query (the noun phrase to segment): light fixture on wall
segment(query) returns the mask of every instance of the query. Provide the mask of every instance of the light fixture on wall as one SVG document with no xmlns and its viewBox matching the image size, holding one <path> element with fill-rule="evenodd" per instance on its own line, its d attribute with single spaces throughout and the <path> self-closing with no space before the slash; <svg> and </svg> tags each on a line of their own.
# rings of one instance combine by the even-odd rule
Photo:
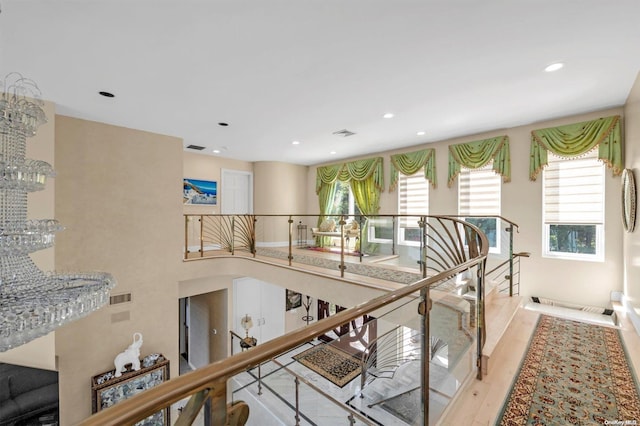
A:
<svg viewBox="0 0 640 426">
<path fill-rule="evenodd" d="M 0 87 L 0 352 L 16 347 L 48 333 L 57 327 L 84 316 L 109 302 L 109 290 L 116 284 L 111 274 L 103 273 L 62 275 L 42 272 L 31 260 L 30 253 L 53 246 L 55 233 L 63 229 L 57 221 L 51 219 L 27 220 L 27 193 L 44 189 L 46 178 L 54 175 L 51 165 L 43 161 L 25 159 L 26 137 L 34 136 L 39 126 L 46 122 L 38 87 L 34 82 L 15 73 L 6 76 Z"/>
</svg>

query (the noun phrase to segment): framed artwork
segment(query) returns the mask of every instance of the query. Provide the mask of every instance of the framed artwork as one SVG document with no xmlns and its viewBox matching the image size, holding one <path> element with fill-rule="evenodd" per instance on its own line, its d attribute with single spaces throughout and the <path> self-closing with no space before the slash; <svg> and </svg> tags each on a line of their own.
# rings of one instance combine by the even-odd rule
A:
<svg viewBox="0 0 640 426">
<path fill-rule="evenodd" d="M 184 178 L 183 181 L 183 204 L 204 205 L 217 205 L 217 181 L 212 181 L 189 179 Z"/>
<path fill-rule="evenodd" d="M 624 169 L 622 173 L 622 211 L 623 227 L 626 232 L 633 232 L 635 228 L 636 216 L 636 188 L 634 175 L 632 169 Z"/>
<path fill-rule="evenodd" d="M 294 291 L 287 289 L 286 292 L 286 311 L 297 308 L 302 306 L 302 297 L 301 293 L 298 293 Z"/>
<path fill-rule="evenodd" d="M 169 360 L 158 354 L 153 354 L 145 358 L 141 363 L 141 369 L 137 371 L 130 371 L 122 373 L 121 377 L 115 378 L 115 370 L 103 373 L 92 378 L 92 412 L 95 413 L 116 404 L 150 388 L 157 386 L 169 379 Z M 142 426 L 170 426 L 170 412 L 168 407 L 135 424 Z"/>
</svg>

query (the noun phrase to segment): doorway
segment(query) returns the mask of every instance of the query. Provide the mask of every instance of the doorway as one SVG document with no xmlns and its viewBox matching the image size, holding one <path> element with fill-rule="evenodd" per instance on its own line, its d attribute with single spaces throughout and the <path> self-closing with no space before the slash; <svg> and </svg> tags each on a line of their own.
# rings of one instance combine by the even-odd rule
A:
<svg viewBox="0 0 640 426">
<path fill-rule="evenodd" d="M 231 170 L 227 169 L 222 169 L 221 174 L 221 186 L 220 190 L 221 200 L 221 214 L 253 214 L 253 173 L 244 171 Z"/>
<path fill-rule="evenodd" d="M 189 321 L 190 317 L 189 312 L 189 298 L 179 298 L 179 350 L 180 356 L 179 373 L 182 374 L 192 370 L 188 363 L 189 357 Z"/>
<path fill-rule="evenodd" d="M 218 360 L 226 358 L 228 349 L 228 332 L 227 317 L 228 293 L 227 289 L 216 291 L 179 299 L 180 329 L 179 334 L 180 362 L 180 374 L 202 367 Z"/>
</svg>

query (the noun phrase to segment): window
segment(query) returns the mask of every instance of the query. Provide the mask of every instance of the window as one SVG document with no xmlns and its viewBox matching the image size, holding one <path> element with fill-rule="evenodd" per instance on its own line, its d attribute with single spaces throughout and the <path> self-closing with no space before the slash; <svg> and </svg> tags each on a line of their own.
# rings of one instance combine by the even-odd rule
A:
<svg viewBox="0 0 640 426">
<path fill-rule="evenodd" d="M 543 172 L 543 256 L 551 257 L 580 260 L 604 261 L 604 166 L 597 158 L 597 149 L 582 157 L 567 159 L 548 153 L 548 165 Z"/>
<path fill-rule="evenodd" d="M 493 161 L 483 167 L 475 169 L 462 168 L 458 179 L 458 214 L 462 216 L 501 216 L 501 177 L 493 171 Z M 466 221 L 480 228 L 488 238 L 491 253 L 500 253 L 499 218 L 467 217 Z"/>
<path fill-rule="evenodd" d="M 414 245 L 419 245 L 421 240 L 421 229 L 418 224 L 419 216 L 423 216 L 428 215 L 429 182 L 425 179 L 424 170 L 422 170 L 410 176 L 407 176 L 400 173 L 398 183 L 398 214 L 403 215 L 418 215 L 414 217 L 399 218 L 398 227 L 398 240 L 399 244 Z"/>
<path fill-rule="evenodd" d="M 353 219 L 354 215 L 360 215 L 361 212 L 356 203 L 353 194 L 352 195 L 350 184 L 347 182 L 337 181 L 337 187 L 333 205 L 331 210 L 331 214 L 338 215 L 348 215 L 350 219 Z"/>
</svg>

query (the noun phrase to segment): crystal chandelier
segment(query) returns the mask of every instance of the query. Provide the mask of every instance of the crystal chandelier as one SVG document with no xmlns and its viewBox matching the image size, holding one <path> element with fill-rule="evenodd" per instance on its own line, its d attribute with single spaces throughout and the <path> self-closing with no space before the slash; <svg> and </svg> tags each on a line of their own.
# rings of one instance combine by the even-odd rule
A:
<svg viewBox="0 0 640 426">
<path fill-rule="evenodd" d="M 16 347 L 48 333 L 59 326 L 84 316 L 106 304 L 109 299 L 109 292 L 116 282 L 110 274 L 104 273 L 62 275 L 42 272 L 31 260 L 30 253 L 53 246 L 55 233 L 63 229 L 55 219 L 27 220 L 27 193 L 44 189 L 46 178 L 54 175 L 51 165 L 42 161 L 25 159 L 26 138 L 35 135 L 39 126 L 46 122 L 38 87 L 34 82 L 16 73 L 8 74 L 0 87 L 0 352 Z"/>
</svg>

